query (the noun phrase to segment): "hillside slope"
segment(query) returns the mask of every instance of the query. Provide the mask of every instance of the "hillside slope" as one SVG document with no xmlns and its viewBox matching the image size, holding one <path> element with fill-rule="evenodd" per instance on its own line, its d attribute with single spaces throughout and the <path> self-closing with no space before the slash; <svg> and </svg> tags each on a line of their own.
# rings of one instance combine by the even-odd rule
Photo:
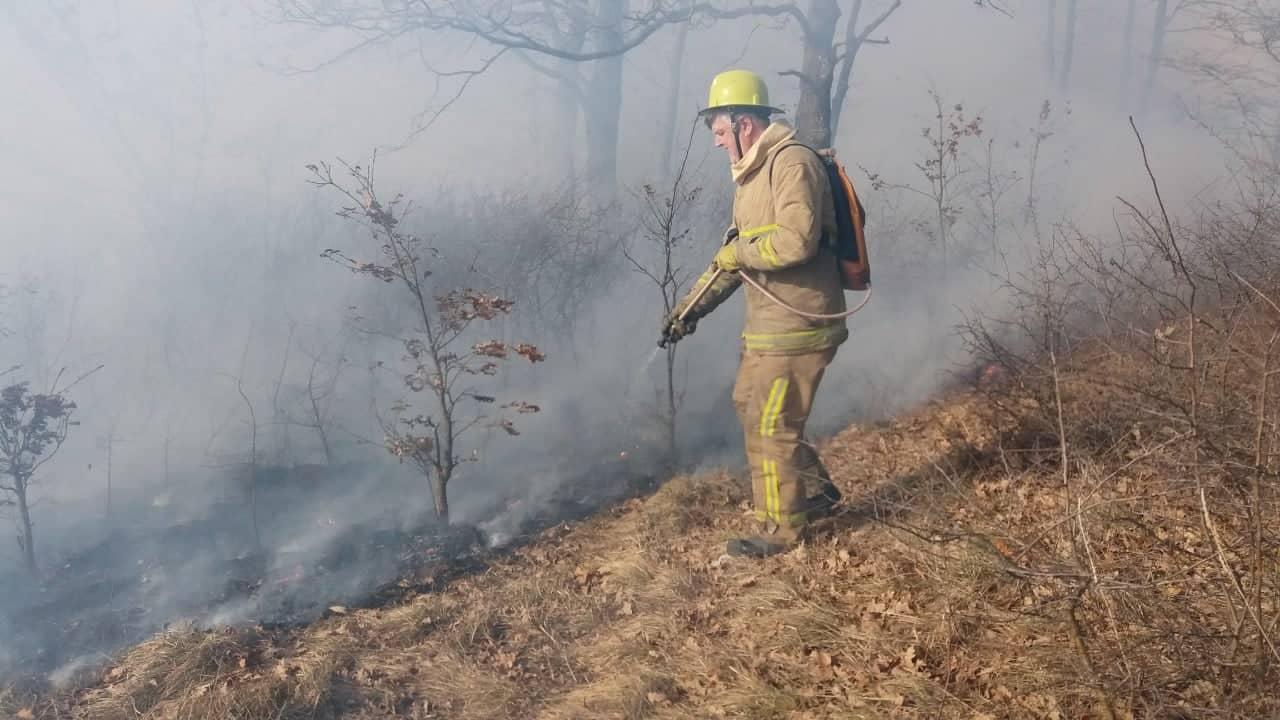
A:
<svg viewBox="0 0 1280 720">
<path fill-rule="evenodd" d="M 40 699 L 11 690 L 0 707 L 18 717 L 153 718 L 454 718 L 470 720 L 626 718 L 888 718 L 1263 717 L 1280 709 L 1263 678 L 1236 687 L 1196 661 L 1199 641 L 1176 628 L 1202 621 L 1187 602 L 1191 585 L 1152 585 L 1156 605 L 1139 601 L 1150 588 L 1082 598 L 1076 571 L 1049 561 L 1055 531 L 1072 525 L 1053 446 L 1041 447 L 1017 425 L 998 427 L 980 394 L 964 392 L 891 423 L 849 429 L 820 446 L 850 505 L 839 516 L 821 521 L 807 546 L 762 562 L 723 557 L 723 541 L 748 523 L 741 483 L 726 473 L 674 478 L 647 499 L 631 501 L 577 525 L 553 527 L 524 548 L 491 558 L 484 572 L 433 584 L 431 576 L 403 580 L 416 590 L 390 606 L 362 609 L 334 608 L 330 616 L 303 629 L 172 630 L 124 654 L 83 690 Z M 1106 548 L 1089 548 L 1098 565 L 1154 541 L 1138 534 L 1107 533 Z M 1091 494 L 1090 502 L 1123 501 L 1123 478 L 1141 477 L 1137 457 Z M 1197 539 L 1171 538 L 1196 553 Z M 1140 621 L 1124 611 L 1142 605 Z"/>
</svg>

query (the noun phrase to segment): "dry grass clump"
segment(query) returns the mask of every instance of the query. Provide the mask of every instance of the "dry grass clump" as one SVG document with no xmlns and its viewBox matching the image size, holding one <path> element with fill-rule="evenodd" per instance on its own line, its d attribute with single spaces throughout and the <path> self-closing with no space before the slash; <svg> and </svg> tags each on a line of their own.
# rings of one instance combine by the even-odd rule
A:
<svg viewBox="0 0 1280 720">
<path fill-rule="evenodd" d="M 418 650 L 379 653 L 363 652 L 352 668 L 352 676 L 361 690 L 361 700 L 366 712 L 375 711 L 388 716 L 441 716 L 471 720 L 483 720 L 517 716 L 520 709 L 526 705 L 527 691 L 505 672 L 511 668 L 500 660 L 488 665 L 480 665 L 460 654 L 428 648 Z"/>
<path fill-rule="evenodd" d="M 274 644 L 271 636 L 252 629 L 204 632 L 188 628 L 167 632 L 129 651 L 106 674 L 103 687 L 88 695 L 78 709 L 85 717 L 108 719 L 141 717 L 187 719 L 241 717 L 324 717 L 333 707 L 334 678 L 345 657 L 336 642 L 292 655 Z"/>
<path fill-rule="evenodd" d="M 598 681 L 573 688 L 534 716 L 539 720 L 638 720 L 655 717 L 664 707 L 670 707 L 674 698 L 678 697 L 678 687 L 671 674 L 643 666 L 625 665 Z"/>
<path fill-rule="evenodd" d="M 727 472 L 722 470 L 701 475 L 680 475 L 669 480 L 642 504 L 639 515 L 636 519 L 638 542 L 649 544 L 667 542 L 689 532 L 693 528 L 706 527 L 717 523 L 719 512 L 743 501 L 750 494 L 744 492 L 743 483 L 736 480 Z"/>
</svg>

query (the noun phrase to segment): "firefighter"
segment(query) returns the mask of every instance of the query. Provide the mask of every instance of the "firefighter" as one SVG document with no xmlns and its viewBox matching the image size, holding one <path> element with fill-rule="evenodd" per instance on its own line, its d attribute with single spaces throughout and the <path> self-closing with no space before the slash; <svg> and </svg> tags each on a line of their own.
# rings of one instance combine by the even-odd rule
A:
<svg viewBox="0 0 1280 720">
<path fill-rule="evenodd" d="M 735 188 L 731 225 L 712 265 L 663 323 L 663 342 L 674 342 L 693 332 L 697 323 L 738 289 L 744 272 L 788 306 L 811 314 L 837 315 L 846 309 L 836 257 L 824 239 L 837 237 L 832 193 L 821 158 L 795 140 L 794 128 L 770 116 L 782 111 L 770 106 L 766 85 L 758 75 L 739 69 L 718 74 L 711 83 L 707 108 L 700 112 L 712 133 L 715 146 L 727 152 Z M 727 552 L 733 556 L 764 557 L 784 552 L 801 540 L 811 516 L 828 511 L 841 498 L 813 446 L 804 439 L 805 428 L 822 375 L 849 334 L 844 320 L 811 320 L 779 305 L 749 285 L 740 364 L 732 396 L 743 429 L 759 532 L 728 541 Z M 679 320 L 704 284 L 714 283 Z M 820 488 L 812 498 L 806 492 L 806 482 Z"/>
</svg>

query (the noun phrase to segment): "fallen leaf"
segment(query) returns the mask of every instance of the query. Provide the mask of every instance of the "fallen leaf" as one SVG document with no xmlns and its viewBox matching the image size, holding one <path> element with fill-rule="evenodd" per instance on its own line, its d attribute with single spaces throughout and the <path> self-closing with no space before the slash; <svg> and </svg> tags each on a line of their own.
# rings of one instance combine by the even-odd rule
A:
<svg viewBox="0 0 1280 720">
<path fill-rule="evenodd" d="M 17 720 L 34 720 L 34 712 L 29 706 L 19 709 L 16 715 Z"/>
<path fill-rule="evenodd" d="M 517 655 L 511 652 L 497 652 L 494 657 L 495 664 L 502 669 L 510 670 L 515 666 Z"/>
</svg>

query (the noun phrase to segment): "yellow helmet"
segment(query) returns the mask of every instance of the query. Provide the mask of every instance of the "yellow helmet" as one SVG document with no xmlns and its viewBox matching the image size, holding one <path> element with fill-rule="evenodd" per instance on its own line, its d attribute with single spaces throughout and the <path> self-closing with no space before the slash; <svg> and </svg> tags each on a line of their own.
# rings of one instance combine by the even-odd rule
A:
<svg viewBox="0 0 1280 720">
<path fill-rule="evenodd" d="M 767 114 L 783 112 L 769 104 L 768 90 L 762 78 L 753 72 L 735 69 L 723 72 L 715 76 L 711 82 L 707 107 L 699 112 L 699 116 L 707 116 L 716 112 L 735 109 L 753 109 Z"/>
</svg>

